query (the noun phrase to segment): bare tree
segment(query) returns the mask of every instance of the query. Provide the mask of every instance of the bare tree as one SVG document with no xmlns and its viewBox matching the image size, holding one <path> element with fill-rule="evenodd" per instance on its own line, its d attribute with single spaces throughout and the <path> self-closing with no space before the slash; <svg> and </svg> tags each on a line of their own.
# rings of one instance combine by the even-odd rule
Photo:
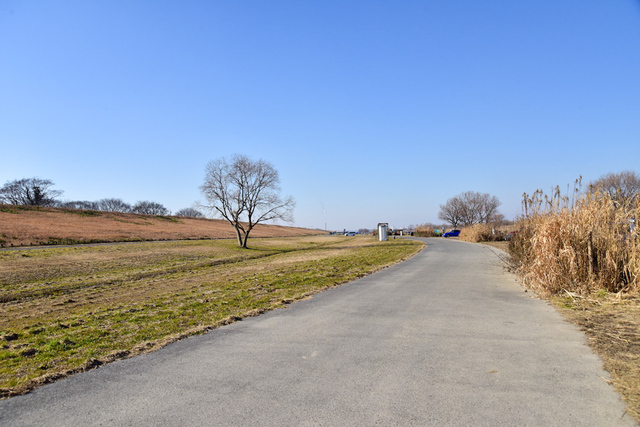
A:
<svg viewBox="0 0 640 427">
<path fill-rule="evenodd" d="M 36 178 L 26 178 L 7 182 L 0 190 L 0 201 L 4 203 L 16 205 L 51 206 L 55 204 L 55 199 L 64 193 L 63 191 L 50 189 L 55 185 L 51 180 Z"/>
<path fill-rule="evenodd" d="M 280 190 L 278 173 L 271 164 L 263 160 L 254 161 L 244 155 L 234 155 L 230 162 L 223 158 L 209 162 L 206 167 L 206 174 L 204 183 L 200 188 L 210 205 L 204 206 L 230 223 L 236 231 L 238 243 L 242 248 L 247 248 L 247 242 L 250 233 L 255 226 L 260 223 L 274 220 L 293 221 L 292 213 L 295 203 L 291 196 L 282 199 L 279 194 Z"/>
<path fill-rule="evenodd" d="M 486 193 L 481 193 L 468 191 L 449 199 L 444 205 L 440 205 L 439 219 L 447 222 L 455 228 L 459 226 L 469 226 L 478 223 L 490 223 L 498 214 L 498 208 L 501 204 L 497 197 Z"/>
<path fill-rule="evenodd" d="M 479 223 L 487 223 L 494 222 L 495 220 L 500 218 L 501 214 L 499 214 L 498 207 L 502 204 L 497 197 L 486 193 L 481 194 L 479 193 L 475 193 L 478 200 L 478 212 L 477 217 Z"/>
<path fill-rule="evenodd" d="M 482 201 L 479 193 L 468 191 L 459 196 L 461 203 L 463 207 L 463 215 L 462 226 L 469 226 L 481 222 L 482 208 Z"/>
<path fill-rule="evenodd" d="M 200 211 L 194 208 L 190 207 L 191 208 L 186 208 L 182 209 L 175 213 L 176 216 L 187 217 L 197 218 L 201 218 L 205 215 Z"/>
<path fill-rule="evenodd" d="M 75 209 L 88 210 L 100 210 L 98 202 L 88 201 L 65 201 L 63 202 L 57 202 L 54 206 L 65 208 Z"/>
<path fill-rule="evenodd" d="M 438 218 L 450 224 L 453 228 L 457 228 L 464 221 L 465 215 L 465 208 L 460 198 L 456 196 L 447 200 L 447 201 L 444 205 L 440 205 L 440 211 L 438 215 Z"/>
<path fill-rule="evenodd" d="M 589 187 L 589 191 L 593 193 L 600 191 L 606 193 L 615 201 L 620 204 L 633 201 L 640 196 L 640 177 L 634 171 L 625 171 L 618 173 L 609 173 L 590 183 Z"/>
<path fill-rule="evenodd" d="M 132 208 L 132 212 L 140 214 L 153 215 L 169 215 L 169 210 L 165 207 L 162 204 L 150 201 L 138 201 Z"/>
<path fill-rule="evenodd" d="M 98 201 L 99 209 L 100 210 L 108 212 L 116 212 L 127 213 L 132 211 L 132 206 L 129 204 L 118 198 L 105 198 Z"/>
<path fill-rule="evenodd" d="M 511 225 L 512 221 L 507 220 L 504 215 L 500 213 L 496 213 L 490 218 L 489 222 L 496 225 L 497 226 Z"/>
</svg>

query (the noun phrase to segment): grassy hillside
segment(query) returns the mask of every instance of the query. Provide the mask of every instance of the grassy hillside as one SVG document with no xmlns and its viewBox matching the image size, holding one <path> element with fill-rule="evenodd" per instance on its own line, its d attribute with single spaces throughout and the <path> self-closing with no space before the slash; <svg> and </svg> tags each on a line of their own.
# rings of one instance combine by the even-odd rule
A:
<svg viewBox="0 0 640 427">
<path fill-rule="evenodd" d="M 0 247 L 60 244 L 162 240 L 183 240 L 221 238 L 235 238 L 235 231 L 226 221 L 209 219 L 117 213 L 83 210 L 0 205 Z M 250 237 L 290 237 L 323 234 L 319 230 L 260 224 L 252 232 Z"/>
</svg>

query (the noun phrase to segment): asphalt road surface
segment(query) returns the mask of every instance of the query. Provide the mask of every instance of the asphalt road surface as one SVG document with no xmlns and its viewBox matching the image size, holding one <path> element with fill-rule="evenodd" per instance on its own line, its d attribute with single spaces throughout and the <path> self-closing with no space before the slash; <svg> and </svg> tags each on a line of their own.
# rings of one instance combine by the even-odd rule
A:
<svg viewBox="0 0 640 427">
<path fill-rule="evenodd" d="M 428 248 L 412 259 L 352 283 L 322 293 L 309 300 L 175 343 L 157 352 L 114 363 L 41 388 L 30 394 L 0 401 L 0 425 L 59 426 L 183 426 L 190 425 L 231 426 L 427 426 L 431 425 L 590 426 L 636 425 L 607 381 L 600 359 L 591 352 L 582 333 L 566 322 L 546 303 L 524 292 L 513 276 L 506 272 L 496 250 L 480 245 L 442 239 L 427 239 Z"/>
</svg>

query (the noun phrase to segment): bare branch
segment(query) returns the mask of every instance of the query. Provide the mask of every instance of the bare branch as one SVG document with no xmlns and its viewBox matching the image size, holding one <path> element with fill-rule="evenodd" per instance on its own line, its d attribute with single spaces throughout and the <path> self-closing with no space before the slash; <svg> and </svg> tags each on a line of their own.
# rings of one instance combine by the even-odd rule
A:
<svg viewBox="0 0 640 427">
<path fill-rule="evenodd" d="M 51 180 L 36 178 L 26 178 L 7 182 L 0 190 L 0 202 L 16 205 L 51 206 L 56 203 L 55 199 L 63 194 L 63 191 L 50 189 L 55 185 Z"/>
<path fill-rule="evenodd" d="M 600 192 L 608 194 L 618 207 L 627 204 L 633 204 L 640 196 L 640 176 L 632 171 L 624 171 L 619 173 L 609 173 L 590 183 L 589 187 L 589 191 L 593 194 Z"/>
<path fill-rule="evenodd" d="M 478 223 L 489 223 L 498 213 L 498 208 L 501 204 L 497 197 L 486 193 L 481 193 L 468 191 L 459 195 L 449 199 L 444 205 L 440 205 L 439 219 L 446 221 L 455 228 L 459 226 L 469 226 Z"/>
</svg>

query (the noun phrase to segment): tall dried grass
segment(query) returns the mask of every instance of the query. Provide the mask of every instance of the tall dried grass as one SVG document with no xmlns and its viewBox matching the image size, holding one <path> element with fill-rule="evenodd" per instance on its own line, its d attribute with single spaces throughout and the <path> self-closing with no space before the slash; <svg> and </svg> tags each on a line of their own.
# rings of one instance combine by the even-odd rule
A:
<svg viewBox="0 0 640 427">
<path fill-rule="evenodd" d="M 436 234 L 435 228 L 429 225 L 420 225 L 416 226 L 414 231 L 414 235 L 418 237 L 437 237 L 441 234 L 437 233 Z"/>
<path fill-rule="evenodd" d="M 637 292 L 640 288 L 640 239 L 634 226 L 640 216 L 640 202 L 636 199 L 621 203 L 612 199 L 609 194 L 598 192 L 580 196 L 577 184 L 572 196 L 562 196 L 558 187 L 550 198 L 539 190 L 531 196 L 524 194 L 524 215 L 518 220 L 519 232 L 512 240 L 509 247 L 513 261 L 523 278 L 526 285 L 545 296 L 567 292 L 586 294 L 598 290 L 605 290 L 609 292 Z"/>
<path fill-rule="evenodd" d="M 482 242 L 503 241 L 507 233 L 511 230 L 506 227 L 483 223 L 481 224 L 475 224 L 471 226 L 462 228 L 459 238 L 461 240 L 472 242 Z"/>
</svg>

